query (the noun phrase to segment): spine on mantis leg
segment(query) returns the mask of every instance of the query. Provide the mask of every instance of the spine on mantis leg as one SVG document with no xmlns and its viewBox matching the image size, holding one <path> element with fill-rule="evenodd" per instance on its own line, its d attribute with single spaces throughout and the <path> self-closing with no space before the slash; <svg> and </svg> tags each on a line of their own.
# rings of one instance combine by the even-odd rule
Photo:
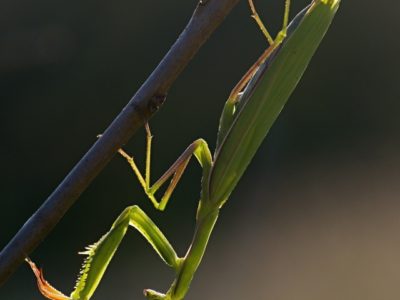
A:
<svg viewBox="0 0 400 300">
<path fill-rule="evenodd" d="M 83 265 L 81 272 L 74 290 L 69 297 L 64 295 L 51 286 L 43 277 L 42 272 L 30 261 L 28 261 L 34 272 L 37 278 L 39 289 L 46 298 L 54 300 L 86 300 L 90 299 L 101 280 L 107 267 L 125 234 L 129 225 L 138 230 L 146 239 L 163 260 L 168 265 L 177 270 L 179 270 L 181 260 L 179 259 L 174 250 L 166 238 L 146 214 L 137 206 L 131 206 L 124 210 L 114 223 L 109 232 L 104 235 L 100 240 L 91 246 L 87 247 L 86 251 L 82 253 L 88 255 Z"/>
</svg>

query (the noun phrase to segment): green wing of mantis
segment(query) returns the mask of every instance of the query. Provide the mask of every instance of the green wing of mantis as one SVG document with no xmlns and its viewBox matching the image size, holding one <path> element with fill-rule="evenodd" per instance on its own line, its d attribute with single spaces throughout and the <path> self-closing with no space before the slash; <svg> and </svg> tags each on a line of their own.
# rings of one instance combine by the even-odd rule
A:
<svg viewBox="0 0 400 300">
<path fill-rule="evenodd" d="M 243 92 L 234 99 L 228 99 L 225 104 L 223 111 L 221 114 L 219 128 L 217 136 L 216 149 L 216 153 L 220 149 L 228 132 L 241 109 L 248 101 L 250 97 L 249 97 L 257 84 L 260 78 L 268 68 L 271 63 L 280 49 L 282 45 L 279 46 L 272 50 L 272 51 L 256 72 L 251 78 L 247 84 Z M 290 37 L 294 30 L 296 29 L 311 5 L 310 4 L 297 14 L 294 18 L 290 23 L 287 29 L 287 35 L 286 39 L 282 41 L 283 45 L 288 37 Z"/>
<path fill-rule="evenodd" d="M 236 107 L 236 111 L 231 118 L 229 129 L 220 138 L 220 143 L 215 153 L 214 162 L 210 180 L 210 194 L 213 201 L 223 204 L 229 196 L 282 109 L 305 71 L 314 53 L 326 32 L 338 8 L 340 0 L 329 1 L 317 0 L 299 14 L 289 26 L 288 36 L 281 45 L 272 54 L 258 70 L 254 77 L 249 83 Z M 231 104 L 228 104 L 228 110 L 225 114 L 232 112 Z M 220 125 L 220 128 L 226 128 L 226 125 Z"/>
</svg>

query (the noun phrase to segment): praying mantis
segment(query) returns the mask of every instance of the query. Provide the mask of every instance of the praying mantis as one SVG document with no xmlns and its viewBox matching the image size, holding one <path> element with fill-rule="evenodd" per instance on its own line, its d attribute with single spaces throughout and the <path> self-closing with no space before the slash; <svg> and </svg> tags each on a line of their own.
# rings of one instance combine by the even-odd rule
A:
<svg viewBox="0 0 400 300">
<path fill-rule="evenodd" d="M 289 23 L 290 0 L 285 0 L 285 7 L 282 30 L 273 39 L 258 16 L 252 0 L 248 0 L 253 17 L 269 42 L 269 46 L 233 89 L 225 104 L 221 115 L 215 152 L 212 154 L 206 142 L 202 139 L 195 140 L 154 184 L 150 185 L 150 168 L 152 136 L 148 124 L 145 125 L 147 140 L 145 171 L 143 176 L 133 158 L 121 149 L 119 153 L 126 159 L 136 176 L 144 191 L 156 209 L 163 211 L 166 207 L 173 192 L 191 158 L 195 157 L 202 168 L 201 191 L 196 217 L 195 230 L 191 244 L 184 256 L 180 257 L 160 230 L 138 205 L 127 207 L 116 220 L 109 231 L 96 243 L 88 247 L 83 254 L 87 255 L 74 290 L 68 297 L 53 287 L 44 279 L 43 274 L 30 259 L 26 259 L 36 276 L 40 292 L 50 300 L 87 300 L 91 298 L 129 226 L 133 227 L 141 233 L 165 263 L 175 271 L 175 279 L 166 293 L 162 293 L 149 289 L 144 290 L 145 298 L 156 300 L 179 300 L 184 299 L 194 275 L 201 261 L 220 211 L 240 179 L 257 150 L 302 76 L 310 60 L 326 32 L 340 4 L 340 0 L 314 0 Z M 168 187 L 159 202 L 156 198 L 156 193 L 162 185 L 169 182 Z"/>
</svg>

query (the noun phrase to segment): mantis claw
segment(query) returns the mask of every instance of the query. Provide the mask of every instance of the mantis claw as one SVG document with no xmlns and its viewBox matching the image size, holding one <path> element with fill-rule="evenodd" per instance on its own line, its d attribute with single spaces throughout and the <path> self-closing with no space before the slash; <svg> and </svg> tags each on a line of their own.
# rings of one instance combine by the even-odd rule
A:
<svg viewBox="0 0 400 300">
<path fill-rule="evenodd" d="M 29 259 L 31 258 L 27 258 L 24 260 L 28 263 L 36 277 L 37 281 L 38 288 L 42 295 L 48 299 L 53 300 L 70 300 L 71 298 L 65 295 L 52 286 L 49 282 L 45 280 L 43 274 L 43 270 L 38 268 L 34 262 Z"/>
</svg>

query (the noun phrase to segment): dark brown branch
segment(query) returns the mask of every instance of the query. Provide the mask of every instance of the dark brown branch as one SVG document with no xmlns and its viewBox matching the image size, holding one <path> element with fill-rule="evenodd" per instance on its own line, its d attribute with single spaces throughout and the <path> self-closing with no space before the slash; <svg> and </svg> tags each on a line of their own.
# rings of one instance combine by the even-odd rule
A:
<svg viewBox="0 0 400 300">
<path fill-rule="evenodd" d="M 173 46 L 150 76 L 104 133 L 102 137 L 95 143 L 44 203 L 23 226 L 0 254 L 0 287 L 23 261 L 49 233 L 86 188 L 112 158 L 118 149 L 130 139 L 134 134 L 158 109 L 165 99 L 168 90 L 178 76 L 201 46 L 240 0 L 203 0 L 197 7 L 190 21 Z"/>
</svg>

